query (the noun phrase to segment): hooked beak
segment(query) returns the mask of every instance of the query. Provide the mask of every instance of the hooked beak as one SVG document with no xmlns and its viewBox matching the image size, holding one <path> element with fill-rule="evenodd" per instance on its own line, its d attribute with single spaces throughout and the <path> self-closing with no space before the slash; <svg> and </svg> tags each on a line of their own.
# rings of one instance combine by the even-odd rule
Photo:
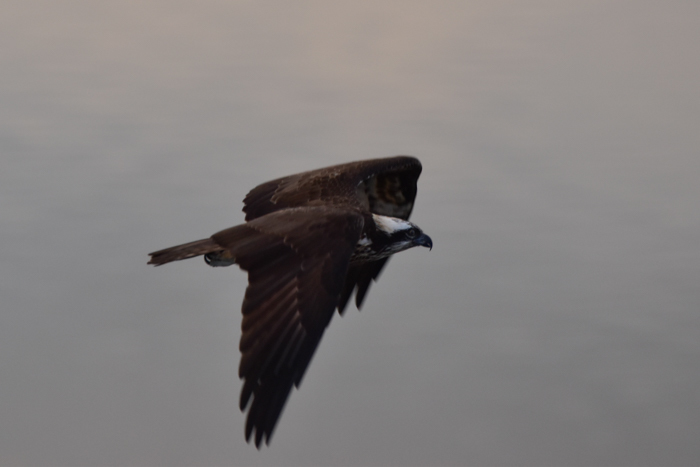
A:
<svg viewBox="0 0 700 467">
<path fill-rule="evenodd" d="M 421 235 L 414 239 L 413 241 L 414 245 L 419 246 L 428 247 L 431 251 L 433 244 L 431 239 L 428 235 L 424 234 L 421 234 Z"/>
</svg>

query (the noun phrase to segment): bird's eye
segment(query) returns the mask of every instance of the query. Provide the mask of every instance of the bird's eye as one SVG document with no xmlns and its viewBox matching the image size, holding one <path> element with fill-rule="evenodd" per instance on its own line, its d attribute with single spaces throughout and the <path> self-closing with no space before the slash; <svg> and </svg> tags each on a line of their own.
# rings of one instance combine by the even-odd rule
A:
<svg viewBox="0 0 700 467">
<path fill-rule="evenodd" d="M 405 235 L 406 235 L 407 238 L 411 239 L 415 238 L 416 234 L 417 234 L 416 229 L 412 228 L 411 228 L 407 230 Z"/>
</svg>

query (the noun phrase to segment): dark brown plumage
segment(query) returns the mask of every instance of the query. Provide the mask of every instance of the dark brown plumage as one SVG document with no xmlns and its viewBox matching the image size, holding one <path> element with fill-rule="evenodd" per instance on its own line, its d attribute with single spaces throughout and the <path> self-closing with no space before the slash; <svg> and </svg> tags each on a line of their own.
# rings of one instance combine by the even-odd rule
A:
<svg viewBox="0 0 700 467">
<path fill-rule="evenodd" d="M 242 307 L 243 315 L 239 375 L 244 381 L 240 399 L 240 410 L 248 410 L 245 433 L 248 441 L 253 433 L 256 446 L 269 441 L 292 387 L 299 385 L 335 309 L 342 313 L 355 289 L 357 307 L 361 306 L 372 280 L 376 279 L 391 253 L 419 245 L 432 247 L 432 241 L 411 223 L 402 222 L 395 232 L 378 223 L 376 215 L 407 220 L 412 210 L 422 164 L 414 157 L 399 156 L 390 158 L 360 161 L 292 175 L 261 184 L 249 192 L 244 201 L 245 223 L 219 232 L 209 238 L 150 253 L 150 264 L 158 265 L 202 255 L 211 266 L 226 266 L 235 263 L 248 272 L 248 285 Z M 359 244 L 370 244 L 370 257 L 359 255 Z"/>
</svg>

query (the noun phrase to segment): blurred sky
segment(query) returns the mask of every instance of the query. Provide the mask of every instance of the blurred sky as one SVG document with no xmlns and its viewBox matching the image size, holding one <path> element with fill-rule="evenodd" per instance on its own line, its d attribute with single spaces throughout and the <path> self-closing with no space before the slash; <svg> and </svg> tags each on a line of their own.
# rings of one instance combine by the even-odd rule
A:
<svg viewBox="0 0 700 467">
<path fill-rule="evenodd" d="M 696 465 L 700 460 L 700 126 L 700 3 L 689 1 L 557 1 L 189 2 L 4 1 L 0 7 L 0 403 L 0 466 L 415 465 Z M 434 238 L 433 251 L 410 251 L 394 257 L 359 314 L 354 308 L 333 319 L 299 391 L 293 391 L 269 448 L 259 451 L 244 442 L 244 415 L 238 411 L 239 310 L 247 277 L 235 268 L 211 269 L 198 259 L 156 269 L 146 265 L 147 252 L 204 237 L 243 221 L 242 198 L 254 185 L 280 176 L 342 162 L 399 154 L 416 155 L 425 166 L 412 219 Z"/>
</svg>

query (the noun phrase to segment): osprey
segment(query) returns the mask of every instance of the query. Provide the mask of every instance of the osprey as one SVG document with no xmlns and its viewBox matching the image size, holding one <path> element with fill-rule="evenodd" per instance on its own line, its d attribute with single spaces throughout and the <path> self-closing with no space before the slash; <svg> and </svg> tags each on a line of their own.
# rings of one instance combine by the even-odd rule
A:
<svg viewBox="0 0 700 467">
<path fill-rule="evenodd" d="M 245 432 L 247 442 L 255 432 L 255 444 L 258 449 L 263 440 L 268 444 L 292 387 L 298 387 L 335 309 L 342 314 L 354 291 L 356 306 L 360 308 L 372 280 L 376 280 L 390 255 L 417 246 L 432 247 L 432 241 L 421 229 L 407 220 L 412 210 L 422 167 L 418 159 L 407 156 L 353 162 L 288 176 L 261 184 L 248 193 L 244 200 L 245 223 L 219 232 L 208 238 L 150 253 L 150 264 L 158 265 L 202 255 L 209 266 L 237 265 L 248 273 L 248 284 L 242 306 L 241 358 L 238 376 L 244 380 L 240 398 L 240 411 L 248 410 Z"/>
</svg>

